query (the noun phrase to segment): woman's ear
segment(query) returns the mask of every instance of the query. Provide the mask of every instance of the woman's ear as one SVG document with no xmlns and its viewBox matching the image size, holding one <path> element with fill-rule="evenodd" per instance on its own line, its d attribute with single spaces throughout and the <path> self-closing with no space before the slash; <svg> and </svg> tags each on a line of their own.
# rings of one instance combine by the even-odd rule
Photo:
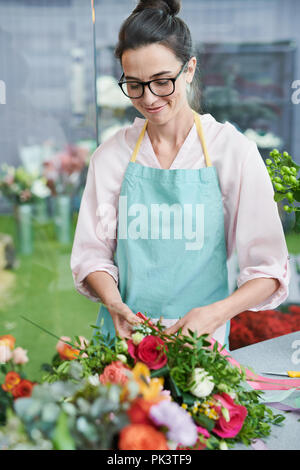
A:
<svg viewBox="0 0 300 470">
<path fill-rule="evenodd" d="M 187 79 L 187 83 L 189 83 L 189 85 L 192 81 L 196 70 L 197 62 L 197 60 L 195 56 L 194 56 L 189 60 L 187 73 L 186 75 Z"/>
</svg>

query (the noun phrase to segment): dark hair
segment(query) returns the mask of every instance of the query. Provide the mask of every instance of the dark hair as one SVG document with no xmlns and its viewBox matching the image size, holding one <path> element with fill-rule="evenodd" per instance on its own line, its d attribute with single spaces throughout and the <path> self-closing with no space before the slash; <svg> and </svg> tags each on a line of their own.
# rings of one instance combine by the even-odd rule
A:
<svg viewBox="0 0 300 470">
<path fill-rule="evenodd" d="M 181 5 L 180 0 L 140 0 L 138 4 L 129 17 L 123 23 L 119 32 L 119 41 L 115 48 L 115 56 L 122 64 L 122 56 L 125 51 L 129 49 L 134 49 L 154 43 L 158 43 L 170 49 L 183 64 L 187 62 L 194 54 L 190 30 L 184 21 L 175 15 L 179 13 Z M 200 80 L 196 70 L 189 94 L 189 103 L 197 112 L 200 108 Z"/>
</svg>

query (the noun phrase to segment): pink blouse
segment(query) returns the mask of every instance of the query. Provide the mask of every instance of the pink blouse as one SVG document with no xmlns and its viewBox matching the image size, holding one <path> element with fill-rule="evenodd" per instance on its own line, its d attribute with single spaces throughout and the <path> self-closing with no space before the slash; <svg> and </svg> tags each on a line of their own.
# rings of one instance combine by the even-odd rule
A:
<svg viewBox="0 0 300 470">
<path fill-rule="evenodd" d="M 242 134 L 229 122 L 223 123 L 217 122 L 211 114 L 203 114 L 201 118 L 204 136 L 212 165 L 216 167 L 223 200 L 225 231 L 228 260 L 236 249 L 239 263 L 238 288 L 249 280 L 260 277 L 277 278 L 281 283 L 275 294 L 249 310 L 255 311 L 277 308 L 288 296 L 288 286 L 290 278 L 289 258 L 283 229 L 279 215 L 277 205 L 273 199 L 273 187 L 265 165 L 255 143 Z M 100 228 L 105 226 L 116 227 L 118 202 L 123 177 L 145 120 L 137 117 L 132 125 L 124 127 L 99 146 L 92 155 L 90 160 L 85 188 L 82 197 L 71 255 L 70 264 L 75 286 L 78 292 L 95 302 L 101 301 L 90 290 L 84 279 L 90 273 L 97 271 L 106 271 L 118 282 L 118 269 L 113 260 L 117 242 L 115 238 L 102 236 Z M 205 161 L 200 140 L 194 124 L 169 169 L 198 169 L 205 166 Z M 155 154 L 147 132 L 146 132 L 135 163 L 156 168 L 162 168 Z M 106 204 L 115 210 L 98 210 Z"/>
</svg>

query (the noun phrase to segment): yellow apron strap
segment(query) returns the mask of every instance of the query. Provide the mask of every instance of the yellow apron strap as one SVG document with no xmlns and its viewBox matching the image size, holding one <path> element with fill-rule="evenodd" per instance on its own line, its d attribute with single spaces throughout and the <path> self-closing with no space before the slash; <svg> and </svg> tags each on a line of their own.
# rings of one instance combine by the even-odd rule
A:
<svg viewBox="0 0 300 470">
<path fill-rule="evenodd" d="M 209 156 L 204 138 L 201 121 L 199 115 L 194 111 L 192 112 L 194 112 L 196 128 L 197 128 L 198 134 L 199 135 L 203 150 L 207 167 L 212 166 L 212 164 Z"/>
<path fill-rule="evenodd" d="M 134 150 L 130 161 L 133 162 L 135 162 L 139 149 L 145 133 L 148 122 L 147 118 L 145 122 L 145 123 L 137 141 L 136 145 Z"/>
<path fill-rule="evenodd" d="M 194 110 L 194 117 L 196 126 L 203 150 L 207 167 L 212 166 L 212 164 L 209 156 L 204 138 L 201 121 L 199 116 Z M 135 162 L 141 143 L 144 137 L 144 136 L 148 122 L 147 118 L 138 139 L 130 161 Z"/>
</svg>

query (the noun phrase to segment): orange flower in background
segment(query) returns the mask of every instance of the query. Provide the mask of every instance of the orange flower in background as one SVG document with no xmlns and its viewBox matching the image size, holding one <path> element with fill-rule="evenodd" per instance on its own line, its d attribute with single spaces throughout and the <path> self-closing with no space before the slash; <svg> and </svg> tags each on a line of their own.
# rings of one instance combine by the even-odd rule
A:
<svg viewBox="0 0 300 470">
<path fill-rule="evenodd" d="M 13 391 L 12 390 L 13 388 L 21 382 L 21 378 L 19 374 L 13 371 L 9 372 L 8 372 L 5 377 L 5 382 L 6 383 L 2 384 L 2 389 L 7 392 Z"/>
<path fill-rule="evenodd" d="M 74 348 L 68 344 L 65 343 L 65 341 L 71 342 L 71 338 L 63 336 L 61 336 L 56 346 L 56 349 L 59 355 L 62 360 L 71 360 L 75 359 L 79 356 L 80 350 Z"/>
<path fill-rule="evenodd" d="M 8 346 L 11 350 L 13 350 L 15 345 L 16 339 L 11 335 L 10 334 L 6 335 L 0 336 L 0 345 L 4 345 Z"/>
<path fill-rule="evenodd" d="M 35 383 L 25 379 L 22 379 L 11 391 L 14 398 L 15 399 L 23 397 L 30 397 L 32 393 L 32 390 L 35 384 Z"/>
<path fill-rule="evenodd" d="M 169 450 L 167 445 L 167 441 L 165 435 L 159 431 L 153 426 L 148 424 L 130 424 L 121 430 L 119 438 L 118 446 L 120 450 Z"/>
<path fill-rule="evenodd" d="M 153 422 L 149 416 L 149 412 L 152 406 L 156 404 L 165 397 L 159 397 L 156 399 L 150 401 L 140 397 L 137 397 L 131 404 L 130 408 L 126 411 L 132 424 L 148 424 L 153 425 Z"/>
</svg>

